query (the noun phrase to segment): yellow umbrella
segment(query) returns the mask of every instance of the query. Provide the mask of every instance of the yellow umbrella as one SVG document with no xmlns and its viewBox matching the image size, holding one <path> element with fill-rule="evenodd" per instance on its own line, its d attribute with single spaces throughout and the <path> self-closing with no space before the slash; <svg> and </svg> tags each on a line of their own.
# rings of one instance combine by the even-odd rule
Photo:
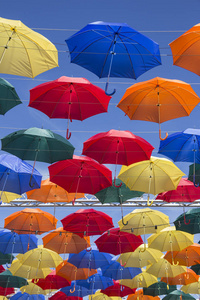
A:
<svg viewBox="0 0 200 300">
<path fill-rule="evenodd" d="M 37 267 L 27 266 L 29 265 L 24 265 L 17 259 L 15 259 L 12 263 L 9 269 L 9 270 L 12 274 L 16 276 L 20 276 L 29 279 L 35 279 L 36 277 L 39 278 L 44 278 L 49 274 L 50 274 L 52 270 L 49 268 L 44 268 L 38 269 Z"/>
<path fill-rule="evenodd" d="M 56 291 L 54 290 L 44 290 L 37 285 L 33 283 L 30 281 L 28 282 L 29 284 L 20 288 L 20 290 L 22 293 L 26 293 L 31 295 L 36 294 L 41 294 L 46 295 L 53 291 Z"/>
<path fill-rule="evenodd" d="M 157 262 L 152 265 L 148 266 L 146 272 L 151 274 L 157 277 L 165 277 L 169 278 L 170 277 L 174 277 L 178 275 L 187 271 L 187 269 L 185 266 L 177 265 L 175 266 L 170 264 L 166 259 L 162 258 Z"/>
<path fill-rule="evenodd" d="M 163 255 L 163 254 L 161 251 L 154 249 L 143 246 L 145 245 L 141 245 L 133 252 L 129 252 L 121 254 L 117 261 L 122 263 L 123 266 L 128 267 L 137 267 L 141 268 L 150 264 L 152 264 L 158 261 Z M 144 250 L 145 248 L 145 252 Z"/>
<path fill-rule="evenodd" d="M 130 190 L 140 191 L 143 192 L 148 193 L 148 200 L 147 204 L 149 205 L 149 194 L 155 195 L 163 192 L 176 189 L 180 180 L 184 174 L 173 162 L 167 159 L 151 156 L 150 160 L 143 161 L 126 166 L 122 166 L 118 178 L 124 182 L 128 186 Z"/>
<path fill-rule="evenodd" d="M 143 271 L 143 272 L 139 274 L 132 279 L 124 279 L 120 280 L 120 284 L 123 285 L 127 286 L 131 288 L 147 287 L 157 282 L 157 277 L 151 274 L 146 272 L 147 271 Z"/>
<path fill-rule="evenodd" d="M 39 247 L 32 250 L 30 250 L 24 254 L 19 254 L 16 256 L 18 259 L 22 264 L 34 267 L 38 269 L 45 268 L 56 268 L 63 260 L 60 255 L 53 251 L 46 248 L 43 248 L 43 246 L 37 246 Z"/>
<path fill-rule="evenodd" d="M 8 298 L 4 296 L 0 296 L 0 300 L 8 300 Z"/>
<path fill-rule="evenodd" d="M 200 294 L 200 282 L 198 281 L 199 282 L 194 282 L 187 285 L 182 286 L 181 289 L 184 293 L 199 294 Z"/>
<path fill-rule="evenodd" d="M 119 297 L 115 296 L 116 297 L 110 297 L 105 294 L 104 294 L 99 291 L 98 290 L 95 294 L 89 295 L 89 300 L 120 300 L 123 298 Z"/>
<path fill-rule="evenodd" d="M 1 196 L 0 198 L 3 203 L 9 203 L 14 200 L 18 198 L 22 198 L 22 195 L 17 194 L 9 192 L 4 191 L 0 191 Z"/>
<path fill-rule="evenodd" d="M 46 71 L 58 66 L 58 53 L 56 47 L 46 38 L 42 35 L 32 30 L 26 26 L 19 20 L 12 20 L 0 18 L 0 73 L 10 74 L 34 78 L 36 76 Z"/>
</svg>

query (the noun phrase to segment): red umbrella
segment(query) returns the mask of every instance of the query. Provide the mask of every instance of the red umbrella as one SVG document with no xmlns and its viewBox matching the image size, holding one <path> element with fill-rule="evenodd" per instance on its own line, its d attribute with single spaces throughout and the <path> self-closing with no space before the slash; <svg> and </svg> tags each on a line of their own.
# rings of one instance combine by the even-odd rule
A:
<svg viewBox="0 0 200 300">
<path fill-rule="evenodd" d="M 113 227 L 114 227 L 113 222 L 111 217 L 104 213 L 103 212 L 92 209 L 81 209 L 71 214 L 62 219 L 61 221 L 63 225 L 64 230 L 68 231 L 73 232 L 82 237 L 85 235 L 88 236 L 96 235 L 100 235 L 107 230 Z"/>
<path fill-rule="evenodd" d="M 127 232 L 123 232 L 118 228 L 112 228 L 102 234 L 95 242 L 100 252 L 105 252 L 110 253 L 116 255 L 123 253 L 130 252 L 132 252 L 143 243 L 141 236 L 137 236 L 133 234 Z"/>
<path fill-rule="evenodd" d="M 120 284 L 120 282 L 118 279 L 117 281 L 113 280 L 114 283 L 115 284 L 103 290 L 101 290 L 101 293 L 105 294 L 110 297 L 124 297 L 130 294 L 131 294 L 135 293 L 136 289 L 131 289 L 131 288 Z"/>
<path fill-rule="evenodd" d="M 52 296 L 47 299 L 54 300 L 80 300 L 84 299 L 82 297 L 68 296 L 64 293 L 60 291 L 57 292 Z"/>
<path fill-rule="evenodd" d="M 70 138 L 71 134 L 69 134 L 69 120 L 72 121 L 72 119 L 79 120 L 83 120 L 97 114 L 107 112 L 109 102 L 111 97 L 106 95 L 104 91 L 100 88 L 92 84 L 84 78 L 77 78 L 63 76 L 53 81 L 41 84 L 30 90 L 30 99 L 29 106 L 39 110 L 46 114 L 50 118 L 57 118 L 68 119 L 67 138 Z"/>
<path fill-rule="evenodd" d="M 51 181 L 57 184 L 65 189 L 70 193 L 79 193 L 77 192 L 83 193 L 94 194 L 103 189 L 108 187 L 112 185 L 112 172 L 105 166 L 100 164 L 96 161 L 91 158 L 82 156 L 78 156 L 74 155 L 73 159 L 69 159 L 57 162 L 49 166 L 50 180 Z"/>
<path fill-rule="evenodd" d="M 193 182 L 190 181 L 185 178 L 182 178 L 179 183 L 176 190 L 173 190 L 161 193 L 155 198 L 158 199 L 168 202 L 192 202 L 198 199 L 200 199 L 200 187 L 198 187 L 194 186 Z"/>
<path fill-rule="evenodd" d="M 15 293 L 15 292 L 14 288 L 10 287 L 12 288 L 6 288 L 0 287 L 0 294 L 1 296 L 5 296 L 10 295 Z"/>
<path fill-rule="evenodd" d="M 59 289 L 64 287 L 72 285 L 71 284 L 71 282 L 70 282 L 66 279 L 56 274 L 56 271 L 54 270 L 48 275 L 44 278 L 41 278 L 36 280 L 36 284 L 44 290 L 48 289 L 52 290 L 55 289 Z M 35 283 L 35 279 L 33 279 L 32 282 Z"/>
</svg>

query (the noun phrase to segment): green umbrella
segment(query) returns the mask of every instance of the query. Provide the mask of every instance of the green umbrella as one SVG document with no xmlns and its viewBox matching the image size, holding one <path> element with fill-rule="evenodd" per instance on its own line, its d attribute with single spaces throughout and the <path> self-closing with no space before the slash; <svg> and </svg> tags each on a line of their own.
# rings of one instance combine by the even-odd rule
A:
<svg viewBox="0 0 200 300">
<path fill-rule="evenodd" d="M 188 180 L 195 183 L 195 185 L 200 185 L 200 164 L 196 164 L 195 162 L 195 166 L 194 164 L 191 164 L 189 167 L 189 171 Z"/>
<path fill-rule="evenodd" d="M 28 284 L 27 280 L 25 278 L 17 276 L 12 275 L 12 274 L 9 270 L 3 271 L 5 272 L 0 273 L 0 286 L 4 288 L 15 287 L 15 288 L 19 288 L 23 286 Z"/>
<path fill-rule="evenodd" d="M 196 264 L 194 265 L 193 265 L 189 268 L 192 270 L 198 275 L 200 275 L 200 264 Z"/>
<path fill-rule="evenodd" d="M 0 78 L 0 114 L 3 115 L 8 111 L 14 107 L 22 103 L 19 98 L 19 97 L 16 92 L 14 87 L 7 81 L 2 78 Z"/>
<path fill-rule="evenodd" d="M 11 263 L 14 258 L 14 256 L 10 254 L 3 254 L 1 251 L 0 253 L 0 265 L 5 265 L 3 264 Z"/>
<path fill-rule="evenodd" d="M 200 208 L 194 208 L 192 209 L 187 210 L 189 211 L 182 213 L 174 222 L 175 227 L 176 225 L 176 230 L 183 231 L 193 234 L 200 233 Z"/>
<path fill-rule="evenodd" d="M 181 300 L 179 299 L 186 300 L 194 300 L 196 299 L 189 294 L 186 294 L 183 292 L 179 290 L 176 290 L 172 292 L 165 296 L 162 300 Z"/>
<path fill-rule="evenodd" d="M 169 286 L 164 282 L 161 281 L 159 277 L 158 282 L 155 283 L 146 288 L 144 286 L 143 290 L 143 294 L 145 295 L 149 295 L 154 297 L 157 296 L 168 294 L 175 290 L 176 290 L 176 285 L 169 285 Z"/>
</svg>

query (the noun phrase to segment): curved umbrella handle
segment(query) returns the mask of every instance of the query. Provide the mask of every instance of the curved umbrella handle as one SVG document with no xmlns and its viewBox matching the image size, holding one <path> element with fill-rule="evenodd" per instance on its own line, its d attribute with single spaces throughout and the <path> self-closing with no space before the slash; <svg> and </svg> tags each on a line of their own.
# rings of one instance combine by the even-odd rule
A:
<svg viewBox="0 0 200 300">
<path fill-rule="evenodd" d="M 144 249 L 139 250 L 142 252 L 145 252 L 146 248 L 146 244 L 144 244 Z"/>
<path fill-rule="evenodd" d="M 75 283 L 73 289 L 74 290 L 70 289 L 70 293 L 74 293 L 75 291 Z"/>
<path fill-rule="evenodd" d="M 118 185 L 116 185 L 116 178 L 115 176 L 114 181 L 113 183 L 116 188 L 118 188 L 122 186 L 122 182 Z"/>
<path fill-rule="evenodd" d="M 166 133 L 166 135 L 163 139 L 161 136 L 161 129 L 159 129 L 159 136 L 160 140 L 164 140 L 168 137 L 168 133 Z"/>
<path fill-rule="evenodd" d="M 149 199 L 149 195 L 147 201 L 147 206 L 152 206 L 153 202 L 153 199 L 150 204 Z"/>
<path fill-rule="evenodd" d="M 172 259 L 172 265 L 174 266 L 178 266 L 179 265 L 179 261 L 178 260 L 176 264 L 174 261 L 174 259 Z"/>
<path fill-rule="evenodd" d="M 108 87 L 108 83 L 107 81 L 105 88 L 105 94 L 109 96 L 111 96 L 115 94 L 116 90 L 117 89 L 112 90 L 114 91 L 110 93 L 107 92 Z"/>
<path fill-rule="evenodd" d="M 32 189 L 35 185 L 35 183 L 31 184 L 33 183 L 31 183 L 33 176 L 32 174 L 29 181 L 29 185 Z"/>
<path fill-rule="evenodd" d="M 122 223 L 125 227 L 128 223 L 128 220 L 125 224 L 124 222 L 123 215 L 122 217 Z"/>
<path fill-rule="evenodd" d="M 187 221 L 186 223 L 185 213 L 184 215 L 184 221 L 185 225 L 189 225 L 191 220 L 189 219 L 188 223 Z"/>
<path fill-rule="evenodd" d="M 67 128 L 66 137 L 66 138 L 68 141 L 71 137 L 71 132 L 69 132 L 69 128 Z"/>
</svg>

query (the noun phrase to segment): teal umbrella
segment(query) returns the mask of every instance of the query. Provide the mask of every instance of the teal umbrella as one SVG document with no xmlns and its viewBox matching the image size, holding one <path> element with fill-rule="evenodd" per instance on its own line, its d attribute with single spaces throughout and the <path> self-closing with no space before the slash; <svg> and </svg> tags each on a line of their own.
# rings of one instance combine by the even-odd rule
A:
<svg viewBox="0 0 200 300">
<path fill-rule="evenodd" d="M 1 251 L 0 253 L 0 265 L 5 265 L 3 264 L 11 263 L 14 258 L 14 256 L 10 254 L 3 254 Z"/>
<path fill-rule="evenodd" d="M 14 87 L 7 81 L 2 78 L 0 78 L 0 113 L 1 115 L 5 115 L 5 113 L 14 107 L 22 103 L 20 100 L 20 99 L 16 92 Z"/>
<path fill-rule="evenodd" d="M 194 164 L 191 164 L 189 167 L 189 171 L 188 180 L 192 182 L 194 181 L 195 178 L 195 185 L 200 185 L 200 164 L 195 164 L 195 167 Z"/>
<path fill-rule="evenodd" d="M 162 300 L 181 300 L 179 299 L 186 300 L 194 300 L 196 299 L 189 294 L 186 294 L 183 292 L 179 290 L 176 290 L 172 292 L 165 296 Z"/>
<path fill-rule="evenodd" d="M 28 283 L 26 279 L 22 277 L 12 275 L 12 274 L 9 270 L 3 271 L 5 272 L 0 273 L 0 286 L 4 288 L 15 287 L 15 288 L 19 288 L 25 285 L 28 285 Z"/>
<path fill-rule="evenodd" d="M 194 265 L 193 265 L 189 268 L 191 269 L 198 275 L 200 275 L 200 264 L 196 264 Z"/>
<path fill-rule="evenodd" d="M 143 294 L 145 295 L 149 295 L 154 297 L 156 296 L 165 295 L 170 293 L 176 290 L 176 285 L 169 285 L 169 286 L 164 282 L 161 281 L 159 277 L 158 282 L 155 283 L 146 288 L 144 286 L 143 290 Z"/>
<path fill-rule="evenodd" d="M 183 213 L 179 216 L 178 216 L 174 222 L 173 222 L 176 228 L 176 230 L 183 231 L 193 234 L 200 233 L 200 208 L 192 208 L 194 209 L 189 209 L 188 211 Z"/>
</svg>

